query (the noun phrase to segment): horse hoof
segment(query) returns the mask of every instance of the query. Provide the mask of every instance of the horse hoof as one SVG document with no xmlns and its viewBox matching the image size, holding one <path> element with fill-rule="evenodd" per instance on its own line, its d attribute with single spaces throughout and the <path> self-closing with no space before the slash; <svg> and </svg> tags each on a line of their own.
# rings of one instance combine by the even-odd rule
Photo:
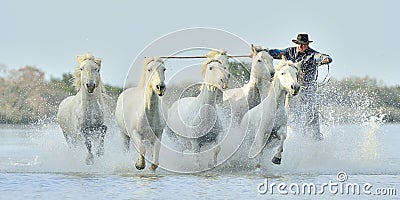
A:
<svg viewBox="0 0 400 200">
<path fill-rule="evenodd" d="M 136 169 L 141 170 L 143 170 L 145 168 L 145 164 L 139 164 L 138 161 L 135 165 Z"/>
<path fill-rule="evenodd" d="M 274 156 L 272 160 L 272 164 L 273 163 L 277 165 L 280 165 L 281 163 L 281 158 L 278 158 Z"/>
<path fill-rule="evenodd" d="M 94 163 L 94 158 L 92 154 L 89 154 L 86 159 L 86 161 L 85 161 L 87 165 L 93 165 Z"/>
<path fill-rule="evenodd" d="M 158 168 L 158 165 L 156 164 L 151 164 L 151 170 L 154 171 Z"/>
<path fill-rule="evenodd" d="M 217 163 L 217 160 L 215 159 L 211 159 L 210 161 L 209 159 L 208 166 L 209 168 L 213 168 L 216 167 Z"/>
</svg>

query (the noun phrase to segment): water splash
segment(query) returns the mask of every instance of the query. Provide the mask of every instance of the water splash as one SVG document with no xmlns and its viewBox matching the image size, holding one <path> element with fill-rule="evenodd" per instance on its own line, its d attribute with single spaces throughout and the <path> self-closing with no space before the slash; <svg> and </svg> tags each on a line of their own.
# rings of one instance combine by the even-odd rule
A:
<svg viewBox="0 0 400 200">
<path fill-rule="evenodd" d="M 378 141 L 377 134 L 379 130 L 384 123 L 383 119 L 385 115 L 383 114 L 379 116 L 374 116 L 370 117 L 370 119 L 364 123 L 363 131 L 364 133 L 364 137 L 363 141 L 361 145 L 361 150 L 362 156 L 361 154 L 362 159 L 370 162 L 377 161 L 379 156 L 380 149 L 380 145 Z"/>
<path fill-rule="evenodd" d="M 282 164 L 278 166 L 271 163 L 271 159 L 276 149 L 267 149 L 262 160 L 262 169 L 258 172 L 254 172 L 254 161 L 243 156 L 240 150 L 247 150 L 245 144 L 227 161 L 213 170 L 205 173 L 218 174 L 243 174 L 259 176 L 278 176 L 284 174 L 334 174 L 340 171 L 356 174 L 376 174 L 399 173 L 400 163 L 396 148 L 387 137 L 397 136 L 383 134 L 385 114 L 385 110 L 376 106 L 376 101 L 371 94 L 365 95 L 360 91 L 346 94 L 346 98 L 333 90 L 328 95 L 324 92 L 320 93 L 321 97 L 322 129 L 326 139 L 319 142 L 298 133 L 296 129 L 289 127 L 288 136 L 284 148 Z M 11 172 L 39 172 L 62 173 L 108 173 L 141 175 L 152 174 L 149 170 L 137 171 L 133 165 L 138 156 L 134 147 L 129 154 L 123 154 L 118 127 L 111 127 L 105 141 L 105 155 L 95 160 L 95 164 L 91 166 L 84 165 L 86 149 L 69 149 L 57 124 L 53 123 L 36 124 L 28 131 L 30 137 L 23 143 L 16 144 L 16 148 L 23 156 L 10 156 L 5 160 L 0 160 L 0 170 Z M 193 167 L 193 162 L 189 160 L 173 159 L 166 157 L 160 157 L 160 163 L 167 162 L 172 165 L 179 165 L 183 168 L 188 167 Z M 218 111 L 225 129 L 229 129 L 231 119 L 222 111 Z M 242 130 L 234 128 L 223 137 L 235 137 L 240 140 Z M 230 151 L 235 150 L 234 145 L 225 142 L 221 153 L 226 155 Z M 156 174 L 172 173 L 159 169 Z M 338 95 L 333 99 L 331 95 Z M 161 149 L 160 156 L 164 153 Z M 165 134 L 163 140 L 167 139 Z"/>
</svg>

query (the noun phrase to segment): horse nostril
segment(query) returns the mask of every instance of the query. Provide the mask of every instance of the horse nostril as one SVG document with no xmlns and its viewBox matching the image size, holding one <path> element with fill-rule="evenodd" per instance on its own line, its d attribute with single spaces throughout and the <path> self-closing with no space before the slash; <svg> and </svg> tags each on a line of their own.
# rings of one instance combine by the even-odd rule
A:
<svg viewBox="0 0 400 200">
<path fill-rule="evenodd" d="M 160 90 L 163 90 L 167 87 L 163 84 L 161 85 L 160 86 Z"/>
<path fill-rule="evenodd" d="M 230 74 L 228 74 L 228 80 L 230 78 Z"/>
<path fill-rule="evenodd" d="M 294 85 L 291 85 L 291 89 L 294 89 Z"/>
</svg>

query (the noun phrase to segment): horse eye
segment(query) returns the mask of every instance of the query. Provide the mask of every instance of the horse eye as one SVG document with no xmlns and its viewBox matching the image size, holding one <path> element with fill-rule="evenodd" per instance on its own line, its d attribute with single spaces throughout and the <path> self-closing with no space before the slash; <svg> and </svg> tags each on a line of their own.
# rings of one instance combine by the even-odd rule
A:
<svg viewBox="0 0 400 200">
<path fill-rule="evenodd" d="M 100 72 L 100 69 L 97 69 L 97 72 Z"/>
<path fill-rule="evenodd" d="M 209 70 L 212 70 L 212 67 L 209 67 Z"/>
<path fill-rule="evenodd" d="M 166 71 L 166 68 L 164 68 L 163 71 Z"/>
<path fill-rule="evenodd" d="M 263 61 L 259 59 L 258 62 L 262 62 Z"/>
<path fill-rule="evenodd" d="M 281 74 L 282 75 L 284 75 L 283 71 Z"/>
<path fill-rule="evenodd" d="M 80 68 L 81 72 L 83 69 L 84 68 Z"/>
<path fill-rule="evenodd" d="M 149 72 L 152 70 L 150 69 L 146 70 Z"/>
</svg>

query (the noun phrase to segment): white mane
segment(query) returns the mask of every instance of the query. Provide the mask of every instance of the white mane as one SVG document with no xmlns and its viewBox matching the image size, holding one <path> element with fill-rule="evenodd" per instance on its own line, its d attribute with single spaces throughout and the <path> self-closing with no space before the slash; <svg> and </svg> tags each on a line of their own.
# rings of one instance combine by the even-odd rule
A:
<svg viewBox="0 0 400 200">
<path fill-rule="evenodd" d="M 101 58 L 95 58 L 92 54 L 88 53 L 85 54 L 80 56 L 77 56 L 77 61 L 78 63 L 73 74 L 73 84 L 77 92 L 78 91 L 79 91 L 81 87 L 81 65 L 85 60 L 89 60 L 92 61 L 101 68 Z M 100 83 L 99 88 L 101 88 L 102 93 L 105 89 L 101 80 L 101 77 L 99 83 Z"/>
<path fill-rule="evenodd" d="M 163 64 L 164 64 L 164 62 L 161 58 L 157 57 L 153 57 L 155 58 L 146 58 L 144 59 L 144 63 L 143 65 L 139 83 L 138 82 L 138 87 L 143 88 L 145 88 L 147 79 L 147 70 L 146 66 L 152 62 L 154 61 L 155 62 L 159 62 Z"/>
</svg>

